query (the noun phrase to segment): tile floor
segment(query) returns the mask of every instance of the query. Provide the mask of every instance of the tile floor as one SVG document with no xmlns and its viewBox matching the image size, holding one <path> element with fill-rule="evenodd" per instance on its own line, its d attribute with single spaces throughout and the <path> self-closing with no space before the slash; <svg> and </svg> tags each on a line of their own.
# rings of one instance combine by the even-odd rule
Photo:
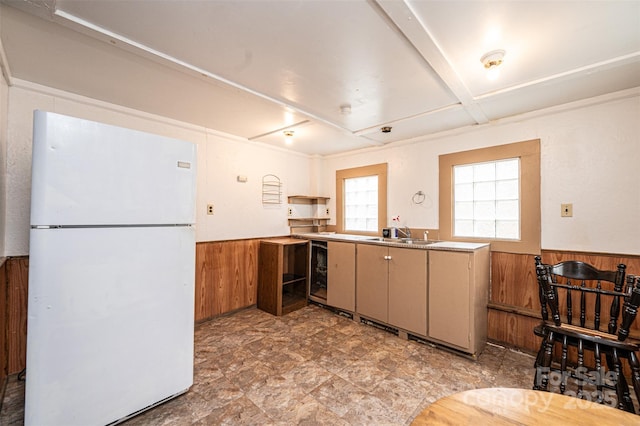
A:
<svg viewBox="0 0 640 426">
<path fill-rule="evenodd" d="M 474 361 L 422 343 L 405 340 L 385 331 L 358 323 L 316 306 L 310 306 L 278 318 L 253 307 L 195 326 L 195 380 L 190 392 L 125 422 L 126 426 L 149 425 L 213 425 L 224 424 L 279 425 L 301 424 L 316 425 L 407 425 L 424 408 L 441 397 L 467 389 L 489 387 L 520 387 L 530 389 L 533 378 L 533 357 L 489 344 L 478 360 Z M 24 383 L 11 376 L 0 412 L 0 425 L 23 425 Z"/>
</svg>

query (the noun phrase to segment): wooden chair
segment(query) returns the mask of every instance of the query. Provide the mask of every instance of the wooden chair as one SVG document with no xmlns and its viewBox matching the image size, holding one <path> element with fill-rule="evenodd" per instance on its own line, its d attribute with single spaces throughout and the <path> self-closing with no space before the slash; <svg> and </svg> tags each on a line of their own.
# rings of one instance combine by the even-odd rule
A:
<svg viewBox="0 0 640 426">
<path fill-rule="evenodd" d="M 636 316 L 640 300 L 640 277 L 629 275 L 625 283 L 626 266 L 621 263 L 615 271 L 602 271 L 584 262 L 568 261 L 553 265 L 542 264 L 540 257 L 535 257 L 536 271 L 540 294 L 542 322 L 533 331 L 543 339 L 535 362 L 534 390 L 548 390 L 550 379 L 564 395 L 567 389 L 567 379 L 574 379 L 577 386 L 575 394 L 578 398 L 594 400 L 600 403 L 606 402 L 604 390 L 615 391 L 617 408 L 635 413 L 634 405 L 631 399 L 622 361 L 627 360 L 636 397 L 640 402 L 640 364 L 638 357 L 640 341 L 629 338 L 629 330 Z M 606 331 L 601 330 L 602 307 L 609 316 L 605 320 Z M 585 364 L 585 350 L 593 355 L 592 364 Z M 585 385 L 595 389 L 593 395 L 585 391 Z M 602 361 L 603 355 L 605 359 L 606 369 Z"/>
</svg>

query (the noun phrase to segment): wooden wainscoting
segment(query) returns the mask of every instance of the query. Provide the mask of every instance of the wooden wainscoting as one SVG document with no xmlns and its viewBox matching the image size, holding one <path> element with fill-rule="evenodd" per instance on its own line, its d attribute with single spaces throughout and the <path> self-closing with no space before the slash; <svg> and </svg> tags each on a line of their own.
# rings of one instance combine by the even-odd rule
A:
<svg viewBox="0 0 640 426">
<path fill-rule="evenodd" d="M 256 304 L 257 292 L 257 259 L 260 239 L 196 243 L 195 322 L 202 321 L 219 315 Z M 7 258 L 0 268 L 0 292 L 0 326 L 5 331 L 0 338 L 0 358 L 2 374 L 14 374 L 19 372 L 26 366 L 26 341 L 27 321 L 28 275 L 29 260 L 27 256 Z"/>
<path fill-rule="evenodd" d="M 200 322 L 230 312 L 256 304 L 257 292 L 259 239 L 196 243 L 195 321 Z M 488 320 L 488 335 L 491 340 L 515 347 L 526 352 L 535 353 L 540 345 L 539 338 L 533 335 L 533 328 L 539 321 L 540 309 L 533 255 L 493 252 L 491 263 L 491 291 Z M 5 331 L 0 338 L 0 358 L 3 374 L 15 374 L 24 368 L 26 360 L 26 331 L 27 309 L 28 271 L 29 262 L 27 257 L 13 257 L 0 264 L 0 283 L 5 283 L 0 290 L 0 324 Z M 544 250 L 542 256 L 544 263 L 554 263 L 571 259 L 582 260 L 602 269 L 615 269 L 618 263 L 627 264 L 627 273 L 640 275 L 640 256 L 620 255 Z M 636 321 L 631 333 L 640 336 L 640 321 Z"/>
<path fill-rule="evenodd" d="M 533 334 L 533 327 L 540 322 L 540 306 L 535 269 L 534 255 L 493 252 L 491 262 L 491 291 L 489 305 L 488 330 L 488 336 L 491 340 L 503 343 L 531 353 L 537 352 L 541 340 Z M 609 270 L 615 270 L 618 264 L 623 263 L 627 266 L 627 273 L 636 275 L 640 275 L 640 256 L 548 250 L 543 250 L 541 256 L 544 263 L 553 264 L 568 260 L 577 260 L 589 263 L 600 269 Z M 640 336 L 640 320 L 637 320 L 631 330 L 633 336 Z"/>
<path fill-rule="evenodd" d="M 27 320 L 28 280 L 28 271 L 29 261 L 27 256 L 21 257 L 9 257 L 6 262 L 6 284 L 3 289 L 5 306 L 3 310 L 5 328 L 3 349 L 5 358 L 3 366 L 7 374 L 12 374 L 20 372 L 26 366 L 26 342 Z"/>
<path fill-rule="evenodd" d="M 7 259 L 3 257 L 0 257 L 0 385 L 0 395 L 4 395 L 4 389 L 5 379 L 7 375 L 7 368 L 6 333 L 7 329 L 6 325 L 7 305 L 7 288 L 8 284 L 7 271 Z"/>
<path fill-rule="evenodd" d="M 257 294 L 258 266 L 258 256 L 260 239 L 251 239 L 216 242 L 204 242 L 196 244 L 196 278 L 195 301 L 195 322 L 203 321 L 219 315 L 256 304 Z"/>
</svg>

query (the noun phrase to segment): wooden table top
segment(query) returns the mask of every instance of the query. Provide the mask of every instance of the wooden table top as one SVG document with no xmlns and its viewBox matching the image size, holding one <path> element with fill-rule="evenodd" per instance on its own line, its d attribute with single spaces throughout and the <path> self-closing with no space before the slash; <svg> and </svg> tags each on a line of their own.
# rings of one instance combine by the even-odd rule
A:
<svg viewBox="0 0 640 426">
<path fill-rule="evenodd" d="M 523 389 L 501 388 L 488 388 L 465 391 L 442 398 L 423 410 L 412 422 L 412 426 L 427 425 L 472 425 L 476 426 L 487 425 L 572 425 L 633 425 L 640 424 L 640 416 L 597 403 L 555 393 Z"/>
</svg>

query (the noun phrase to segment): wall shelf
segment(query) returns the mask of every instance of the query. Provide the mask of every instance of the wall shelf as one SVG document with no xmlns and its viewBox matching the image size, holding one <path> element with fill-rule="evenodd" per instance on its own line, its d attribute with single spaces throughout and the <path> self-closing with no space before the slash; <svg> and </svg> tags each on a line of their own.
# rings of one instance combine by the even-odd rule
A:
<svg viewBox="0 0 640 426">
<path fill-rule="evenodd" d="M 327 215 L 328 211 L 326 205 L 330 197 L 301 195 L 290 195 L 288 198 L 289 208 L 288 225 L 293 233 L 294 228 L 298 232 L 319 232 L 324 231 L 331 217 Z"/>
<path fill-rule="evenodd" d="M 262 177 L 262 204 L 282 204 L 282 184 L 279 178 L 275 175 L 271 174 L 268 174 Z"/>
</svg>

